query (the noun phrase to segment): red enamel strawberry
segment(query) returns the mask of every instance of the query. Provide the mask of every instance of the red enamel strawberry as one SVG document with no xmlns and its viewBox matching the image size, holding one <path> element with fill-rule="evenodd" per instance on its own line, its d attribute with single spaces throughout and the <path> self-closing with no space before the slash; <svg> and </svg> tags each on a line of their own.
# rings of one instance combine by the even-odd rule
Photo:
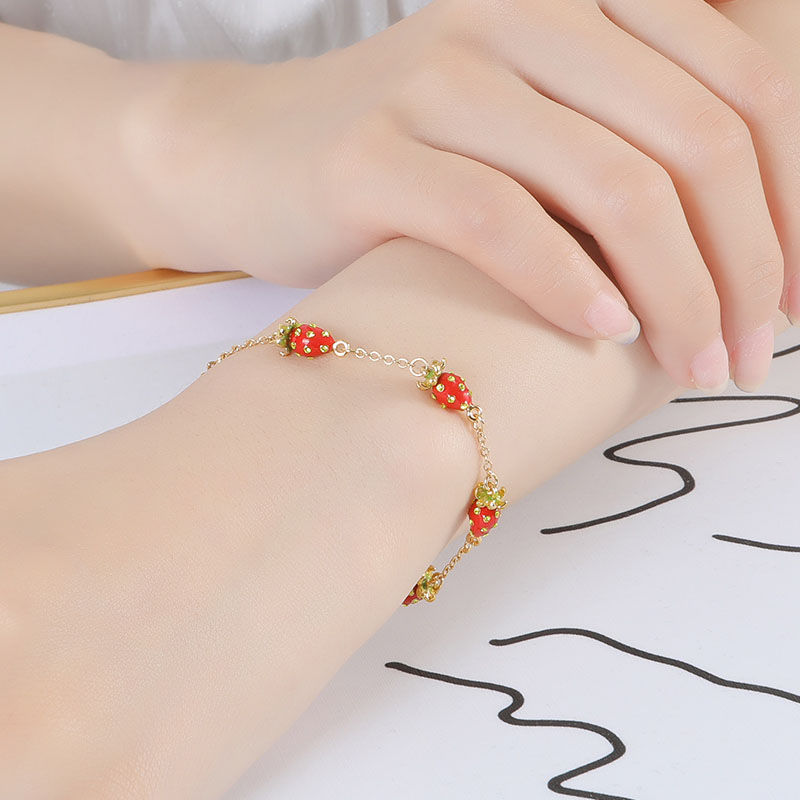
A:
<svg viewBox="0 0 800 800">
<path fill-rule="evenodd" d="M 453 373 L 445 372 L 440 375 L 437 383 L 432 388 L 432 397 L 446 409 L 465 410 L 472 404 L 472 395 L 461 377 Z"/>
<path fill-rule="evenodd" d="M 412 604 L 418 602 L 419 600 L 416 595 L 416 587 L 414 587 L 404 600 L 403 605 L 407 606 Z"/>
<path fill-rule="evenodd" d="M 289 346 L 296 355 L 310 358 L 326 354 L 331 352 L 335 340 L 328 331 L 314 325 L 304 323 L 294 328 L 289 340 Z"/>
<path fill-rule="evenodd" d="M 486 507 L 481 507 L 473 500 L 468 512 L 470 523 L 470 529 L 475 537 L 481 537 L 490 531 L 498 522 L 500 515 L 500 509 L 490 509 Z"/>
<path fill-rule="evenodd" d="M 431 603 L 435 598 L 436 594 L 442 583 L 443 576 L 437 572 L 434 566 L 431 564 L 403 601 L 403 605 L 410 605 L 424 599 Z"/>
</svg>

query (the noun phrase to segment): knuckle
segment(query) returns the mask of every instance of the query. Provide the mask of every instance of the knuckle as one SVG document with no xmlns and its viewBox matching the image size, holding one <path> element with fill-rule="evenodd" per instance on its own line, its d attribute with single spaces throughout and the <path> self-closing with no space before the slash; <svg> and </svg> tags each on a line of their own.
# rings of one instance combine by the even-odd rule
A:
<svg viewBox="0 0 800 800">
<path fill-rule="evenodd" d="M 333 131 L 326 144 L 314 157 L 314 163 L 307 173 L 313 176 L 314 195 L 324 207 L 341 216 L 354 211 L 354 206 L 363 195 L 360 184 L 365 174 L 384 176 L 390 167 L 392 148 L 391 143 L 397 138 L 397 130 L 392 119 L 378 110 L 371 110 Z"/>
<path fill-rule="evenodd" d="M 753 143 L 750 131 L 743 119 L 731 108 L 721 101 L 708 104 L 688 117 L 688 121 L 684 126 L 685 133 L 682 138 L 684 160 L 688 166 L 702 170 L 745 160 L 753 151 Z"/>
<path fill-rule="evenodd" d="M 770 119 L 781 118 L 797 112 L 797 97 L 793 81 L 787 70 L 760 48 L 742 58 L 738 67 L 739 76 L 735 80 L 737 94 L 747 110 Z"/>
<path fill-rule="evenodd" d="M 645 157 L 627 156 L 623 161 L 612 162 L 611 168 L 606 170 L 599 180 L 601 186 L 599 208 L 605 224 L 617 228 L 634 228 L 652 224 L 653 217 L 661 215 L 677 198 L 676 190 L 669 174 L 661 166 Z"/>
<path fill-rule="evenodd" d="M 513 9 L 513 0 L 440 0 L 440 2 L 430 4 L 429 9 L 444 15 L 439 28 L 439 35 L 441 39 L 471 48 L 479 51 L 485 49 L 489 43 L 493 34 L 502 32 L 505 28 L 505 22 Z"/>
<path fill-rule="evenodd" d="M 437 110 L 437 103 L 441 103 L 442 98 L 461 97 L 468 82 L 467 75 L 473 72 L 470 58 L 465 48 L 454 44 L 439 44 L 424 56 L 398 83 L 397 98 L 398 104 L 406 111 L 417 112 L 416 116 L 421 116 L 421 112 Z M 421 103 L 423 108 L 419 109 Z"/>
<path fill-rule="evenodd" d="M 758 262 L 749 266 L 743 276 L 743 289 L 749 302 L 765 300 L 777 300 L 783 292 L 784 272 L 781 256 Z"/>
<path fill-rule="evenodd" d="M 492 187 L 486 186 L 484 181 L 476 181 L 474 185 L 457 206 L 456 222 L 455 226 L 459 235 L 465 239 L 472 245 L 482 250 L 501 247 L 507 250 L 515 244 L 508 241 L 526 213 L 530 211 L 530 198 L 522 195 L 523 190 L 517 190 L 514 186 Z"/>
<path fill-rule="evenodd" d="M 571 274 L 585 270 L 587 256 L 578 245 L 567 236 L 561 227 L 542 212 L 541 219 L 536 213 L 536 208 L 526 190 L 512 183 L 504 186 L 477 187 L 458 209 L 457 220 L 452 232 L 483 258 L 489 258 L 503 267 L 505 279 L 515 286 L 522 287 L 526 296 L 541 299 L 557 291 Z"/>
<path fill-rule="evenodd" d="M 560 290 L 569 280 L 574 273 L 584 267 L 587 257 L 584 252 L 568 243 L 558 241 L 537 249 L 535 261 L 528 257 L 525 268 L 530 278 L 530 285 L 538 300 L 546 299 Z"/>
<path fill-rule="evenodd" d="M 706 280 L 700 280 L 695 285 L 690 287 L 685 296 L 684 302 L 679 306 L 673 318 L 678 327 L 696 323 L 702 321 L 713 320 L 715 324 L 719 322 L 721 309 L 719 298 L 713 282 L 710 277 Z"/>
</svg>

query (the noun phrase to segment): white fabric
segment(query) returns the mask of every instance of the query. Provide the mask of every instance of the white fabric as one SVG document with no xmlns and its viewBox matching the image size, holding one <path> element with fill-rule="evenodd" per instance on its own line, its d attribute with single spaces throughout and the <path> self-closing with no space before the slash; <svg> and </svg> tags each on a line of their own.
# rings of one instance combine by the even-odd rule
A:
<svg viewBox="0 0 800 800">
<path fill-rule="evenodd" d="M 28 28 L 53 32 L 100 48 L 121 58 L 238 58 L 249 61 L 276 61 L 298 56 L 317 55 L 334 47 L 345 46 L 375 33 L 426 5 L 430 0 L 0 0 L 0 21 Z"/>
</svg>

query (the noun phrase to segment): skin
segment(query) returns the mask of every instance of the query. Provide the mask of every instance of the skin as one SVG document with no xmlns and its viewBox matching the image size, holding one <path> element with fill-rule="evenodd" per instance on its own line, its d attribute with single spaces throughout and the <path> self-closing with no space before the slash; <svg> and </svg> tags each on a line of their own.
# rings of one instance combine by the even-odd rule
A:
<svg viewBox="0 0 800 800">
<path fill-rule="evenodd" d="M 0 463 L 5 525 L 0 526 L 0 703 L 0 796 L 42 800 L 189 800 L 218 797 L 299 714 L 346 659 L 394 612 L 418 577 L 453 536 L 464 536 L 466 504 L 480 472 L 476 444 L 462 415 L 444 411 L 417 388 L 407 372 L 351 358 L 282 359 L 274 346 L 261 346 L 225 359 L 161 409 L 118 429 L 56 450 Z M 321 323 L 352 343 L 411 358 L 447 356 L 484 410 L 493 463 L 513 502 L 612 433 L 675 396 L 680 390 L 660 368 L 643 339 L 628 347 L 568 335 L 531 313 L 521 301 L 455 256 L 407 238 L 375 248 L 290 311 L 297 319 Z M 448 582 L 460 580 L 457 570 L 448 577 L 436 602 L 448 602 Z M 404 308 L 402 325 L 390 324 L 399 302 Z M 398 613 L 426 613 L 424 602 Z M 481 546 L 502 534 L 502 521 Z"/>
<path fill-rule="evenodd" d="M 462 418 L 436 408 L 400 370 L 347 359 L 281 359 L 273 349 L 256 348 L 227 359 L 162 408 L 120 429 L 53 451 L 0 463 L 0 492 L 5 500 L 0 549 L 0 796 L 44 800 L 216 798 L 296 718 L 336 670 L 396 609 L 412 584 L 450 538 L 463 533 L 464 504 L 479 473 L 475 445 Z M 493 461 L 513 501 L 620 428 L 679 394 L 680 388 L 661 367 L 643 338 L 628 347 L 569 335 L 535 314 L 519 299 L 453 254 L 407 239 L 396 239 L 368 253 L 290 311 L 300 320 L 317 320 L 354 343 L 406 356 L 445 356 L 465 377 L 485 412 Z M 799 20 L 795 10 L 776 1 L 731 7 L 779 51 L 795 45 L 782 34 Z M 566 229 L 607 269 L 588 236 Z M 425 613 L 418 605 L 400 613 Z M 776 315 L 778 330 L 789 324 Z"/>
<path fill-rule="evenodd" d="M 525 301 L 546 320 L 575 335 L 632 341 L 641 329 L 660 364 L 678 384 L 720 391 L 732 371 L 739 388 L 755 390 L 767 375 L 773 343 L 772 317 L 779 305 L 800 319 L 800 104 L 790 63 L 702 0 L 436 0 L 419 12 L 364 42 L 314 58 L 269 65 L 214 62 L 123 64 L 83 46 L 12 28 L 0 28 L 0 52 L 10 68 L 0 71 L 0 99 L 16 112 L 1 144 L 7 162 L 0 168 L 4 229 L 15 242 L 4 257 L 19 268 L 46 260 L 73 265 L 89 250 L 99 264 L 167 266 L 189 269 L 241 268 L 269 280 L 314 287 L 379 243 L 404 234 L 457 253 Z M 597 240 L 609 269 L 608 275 L 552 216 L 568 221 Z M 53 131 L 67 131 L 64 144 L 52 148 Z"/>
</svg>

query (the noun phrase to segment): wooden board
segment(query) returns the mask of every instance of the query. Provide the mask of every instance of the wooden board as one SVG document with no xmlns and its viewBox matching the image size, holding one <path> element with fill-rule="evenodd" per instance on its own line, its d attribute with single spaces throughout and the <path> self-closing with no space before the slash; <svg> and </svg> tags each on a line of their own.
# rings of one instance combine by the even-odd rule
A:
<svg viewBox="0 0 800 800">
<path fill-rule="evenodd" d="M 168 269 L 156 269 L 139 272 L 74 282 L 19 289 L 0 292 L 0 314 L 14 312 L 90 302 L 124 296 L 249 277 L 246 273 L 239 271 L 221 271 L 194 273 Z"/>
</svg>

